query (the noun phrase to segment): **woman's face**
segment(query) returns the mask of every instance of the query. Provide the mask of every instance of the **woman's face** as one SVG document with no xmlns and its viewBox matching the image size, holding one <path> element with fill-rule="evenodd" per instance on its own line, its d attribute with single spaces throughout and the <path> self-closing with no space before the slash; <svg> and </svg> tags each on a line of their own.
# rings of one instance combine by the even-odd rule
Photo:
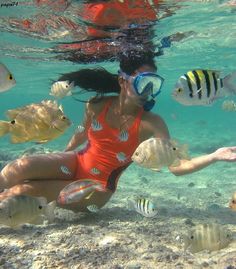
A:
<svg viewBox="0 0 236 269">
<path fill-rule="evenodd" d="M 140 107 L 144 107 L 143 106 L 147 101 L 149 97 L 149 94 L 143 95 L 138 95 L 135 90 L 133 84 L 133 77 L 134 77 L 141 73 L 146 72 L 151 72 L 155 73 L 156 71 L 154 68 L 147 65 L 144 65 L 138 69 L 132 74 L 130 75 L 130 79 L 126 79 L 122 78 L 122 82 L 120 84 L 123 91 L 126 96 L 127 100 L 129 100 L 134 104 Z"/>
</svg>

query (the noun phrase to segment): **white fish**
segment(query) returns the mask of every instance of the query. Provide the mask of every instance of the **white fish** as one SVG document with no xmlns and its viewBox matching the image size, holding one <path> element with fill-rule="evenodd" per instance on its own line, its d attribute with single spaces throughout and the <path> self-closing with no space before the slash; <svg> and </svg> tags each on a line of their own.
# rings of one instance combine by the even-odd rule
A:
<svg viewBox="0 0 236 269">
<path fill-rule="evenodd" d="M 187 152 L 187 145 L 178 146 L 178 145 L 175 141 L 167 139 L 154 138 L 150 138 L 150 139 L 143 141 L 137 148 L 133 154 L 131 158 L 132 160 L 141 166 L 147 168 L 154 170 L 159 170 L 165 166 L 169 167 L 170 166 L 178 166 L 180 163 L 180 159 L 189 159 Z"/>
<path fill-rule="evenodd" d="M 54 210 L 56 206 L 56 202 L 54 201 L 48 204 L 45 197 L 36 197 L 24 195 L 18 195 L 7 198 L 0 203 L 0 223 L 12 227 L 16 227 L 22 224 L 27 223 L 37 223 L 40 218 L 44 217 L 52 222 L 54 218 Z"/>
<path fill-rule="evenodd" d="M 16 85 L 16 81 L 13 76 L 12 74 L 4 64 L 0 63 L 0 92 L 2 92 L 6 91 L 10 89 Z"/>
<path fill-rule="evenodd" d="M 128 207 L 131 209 L 133 209 L 140 214 L 146 217 L 152 217 L 156 216 L 158 212 L 156 207 L 154 204 L 154 203 L 147 199 L 138 197 L 137 198 L 131 199 L 129 197 L 128 202 Z"/>
<path fill-rule="evenodd" d="M 97 191 L 106 191 L 105 187 L 99 182 L 95 180 L 89 179 L 86 179 L 82 180 L 78 180 L 67 185 L 61 190 L 57 199 L 58 204 L 62 204 L 62 205 L 74 203 L 78 202 L 90 195 L 92 192 Z"/>
<path fill-rule="evenodd" d="M 220 72 L 212 70 L 192 70 L 194 71 L 189 71 L 185 74 L 181 76 L 176 84 L 172 94 L 172 97 L 178 102 L 184 105 L 190 106 L 195 105 L 209 105 L 216 100 L 224 97 L 229 95 L 236 94 L 236 83 L 233 82 L 236 78 L 236 71 L 230 74 L 223 78 L 220 78 Z"/>
<path fill-rule="evenodd" d="M 66 97 L 64 96 L 68 96 L 72 95 L 72 91 L 74 87 L 74 82 L 71 82 L 71 84 L 68 80 L 66 81 L 58 81 L 54 83 L 53 84 L 51 87 L 51 92 L 49 94 L 59 99 Z"/>
<path fill-rule="evenodd" d="M 214 251 L 217 250 L 227 247 L 232 240 L 232 234 L 219 224 L 212 223 L 210 224 L 202 224 L 198 225 L 189 231 L 187 235 L 184 236 L 184 249 L 194 253 L 204 250 Z"/>
</svg>

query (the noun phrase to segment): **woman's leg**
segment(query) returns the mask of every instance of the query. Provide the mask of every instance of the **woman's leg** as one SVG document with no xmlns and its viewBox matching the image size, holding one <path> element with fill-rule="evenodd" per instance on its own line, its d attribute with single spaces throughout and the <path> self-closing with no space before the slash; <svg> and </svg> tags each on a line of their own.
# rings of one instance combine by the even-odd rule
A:
<svg viewBox="0 0 236 269">
<path fill-rule="evenodd" d="M 46 180 L 32 180 L 26 183 L 16 185 L 13 187 L 0 194 L 0 201 L 12 196 L 17 195 L 23 194 L 35 196 L 42 196 L 46 198 L 48 202 L 56 200 L 60 192 L 66 185 L 70 184 L 74 180 L 57 180 L 53 179 L 49 180 L 45 179 Z M 76 212 L 83 211 L 88 211 L 86 206 L 92 205 L 96 205 L 99 209 L 103 206 L 108 202 L 111 197 L 113 193 L 111 191 L 103 192 L 95 191 L 89 196 L 89 200 L 85 198 L 78 202 L 79 203 L 74 203 L 66 205 L 57 205 L 60 207 L 66 209 L 72 210 Z"/>
<path fill-rule="evenodd" d="M 15 185 L 24 183 L 25 180 L 40 180 L 45 179 L 70 180 L 74 179 L 76 173 L 77 165 L 77 158 L 75 152 L 64 152 L 60 153 L 44 154 L 20 158 L 8 164 L 4 167 L 0 173 L 0 190 L 5 188 L 9 188 Z"/>
</svg>

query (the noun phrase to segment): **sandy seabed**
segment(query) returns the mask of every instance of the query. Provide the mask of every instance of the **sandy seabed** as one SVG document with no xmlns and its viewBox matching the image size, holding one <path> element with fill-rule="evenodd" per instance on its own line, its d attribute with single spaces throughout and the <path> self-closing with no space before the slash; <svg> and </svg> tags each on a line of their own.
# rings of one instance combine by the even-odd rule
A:
<svg viewBox="0 0 236 269">
<path fill-rule="evenodd" d="M 4 226 L 0 226 L 0 269 L 7 269 L 55 269 L 84 269 L 88 268 L 109 269 L 147 269 L 151 268 L 170 269 L 197 269 L 201 268 L 224 269 L 236 269 L 236 212 L 231 211 L 228 207 L 228 203 L 233 191 L 235 191 L 235 178 L 236 169 L 235 165 L 224 163 L 219 163 L 193 174 L 179 177 L 174 176 L 167 170 L 158 173 L 143 169 L 134 164 L 130 166 L 120 179 L 117 191 L 107 205 L 96 213 L 74 213 L 70 211 L 57 208 L 55 221 L 51 224 L 37 225 L 23 225 L 20 229 L 14 230 Z M 181 236 L 194 226 L 202 223 L 218 223 L 223 225 L 234 234 L 234 240 L 227 248 L 212 252 L 204 251 L 194 254 L 185 251 Z M 150 199 L 157 204 L 159 214 L 154 218 L 146 218 L 127 208 L 127 197 L 140 196 Z M 2 163 L 6 162 L 8 157 L 3 154 Z M 17 155 L 11 154 L 12 158 Z"/>
</svg>

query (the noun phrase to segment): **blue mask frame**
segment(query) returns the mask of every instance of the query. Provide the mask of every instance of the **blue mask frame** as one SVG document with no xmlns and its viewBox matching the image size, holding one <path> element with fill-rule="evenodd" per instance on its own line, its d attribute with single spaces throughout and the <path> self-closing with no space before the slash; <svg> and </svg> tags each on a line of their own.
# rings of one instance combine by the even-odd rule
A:
<svg viewBox="0 0 236 269">
<path fill-rule="evenodd" d="M 164 80 L 165 79 L 155 73 L 151 72 L 144 72 L 140 73 L 135 76 L 130 76 L 125 73 L 121 71 L 119 71 L 119 75 L 120 75 L 127 80 L 133 79 L 132 84 L 136 94 L 139 95 L 149 95 L 153 98 L 154 98 L 161 93 L 161 90 Z M 144 83 L 144 85 L 141 84 Z"/>
</svg>

